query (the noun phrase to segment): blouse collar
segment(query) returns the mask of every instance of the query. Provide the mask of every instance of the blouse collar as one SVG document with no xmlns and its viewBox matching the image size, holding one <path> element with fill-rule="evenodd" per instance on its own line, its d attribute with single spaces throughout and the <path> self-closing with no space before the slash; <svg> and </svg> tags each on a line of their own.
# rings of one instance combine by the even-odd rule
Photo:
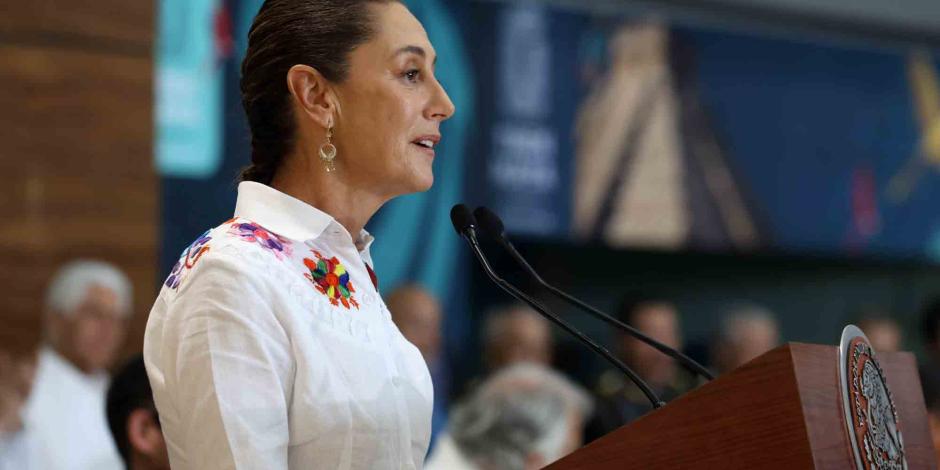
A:
<svg viewBox="0 0 940 470">
<path fill-rule="evenodd" d="M 242 217 L 258 224 L 275 233 L 292 239 L 305 241 L 318 238 L 330 227 L 348 233 L 332 216 L 300 200 L 264 184 L 248 181 L 239 183 L 235 213 L 235 217 Z M 358 236 L 363 244 L 362 252 L 367 253 L 374 237 L 363 229 Z"/>
</svg>

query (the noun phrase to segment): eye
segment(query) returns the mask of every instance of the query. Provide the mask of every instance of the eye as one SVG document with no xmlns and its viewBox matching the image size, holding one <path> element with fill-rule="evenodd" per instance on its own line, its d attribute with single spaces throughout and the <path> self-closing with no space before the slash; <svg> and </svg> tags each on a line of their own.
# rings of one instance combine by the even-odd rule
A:
<svg viewBox="0 0 940 470">
<path fill-rule="evenodd" d="M 416 83 L 420 72 L 418 69 L 412 69 L 407 71 L 406 71 L 403 75 L 409 82 Z"/>
</svg>

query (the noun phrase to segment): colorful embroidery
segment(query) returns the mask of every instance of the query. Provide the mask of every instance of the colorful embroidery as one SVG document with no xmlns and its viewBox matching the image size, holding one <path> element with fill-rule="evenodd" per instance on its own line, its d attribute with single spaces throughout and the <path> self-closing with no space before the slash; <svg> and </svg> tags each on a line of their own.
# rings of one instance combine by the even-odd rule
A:
<svg viewBox="0 0 940 470">
<path fill-rule="evenodd" d="M 178 288 L 182 280 L 183 274 L 193 268 L 198 260 L 204 254 L 209 251 L 210 247 L 208 244 L 211 240 L 209 234 L 209 229 L 196 240 L 188 247 L 184 250 L 165 282 L 166 286 L 174 290 Z"/>
<path fill-rule="evenodd" d="M 236 236 L 245 241 L 257 244 L 263 248 L 272 252 L 280 259 L 284 256 L 290 256 L 291 252 L 291 246 L 290 241 L 252 222 L 238 222 L 237 220 L 231 223 L 228 233 Z"/>
<path fill-rule="evenodd" d="M 317 259 L 304 258 L 303 262 L 310 272 L 304 275 L 314 286 L 319 291 L 328 297 L 331 303 L 335 306 L 342 304 L 345 308 L 349 309 L 351 305 L 359 309 L 359 304 L 351 295 L 356 292 L 345 268 L 336 257 L 327 259 L 318 252 L 311 250 Z"/>
</svg>

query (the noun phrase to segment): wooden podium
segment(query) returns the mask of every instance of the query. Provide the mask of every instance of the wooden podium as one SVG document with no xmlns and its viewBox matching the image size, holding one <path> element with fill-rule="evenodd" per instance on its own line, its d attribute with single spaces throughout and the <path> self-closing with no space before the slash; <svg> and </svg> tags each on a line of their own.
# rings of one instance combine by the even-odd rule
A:
<svg viewBox="0 0 940 470">
<path fill-rule="evenodd" d="M 832 346 L 790 343 L 765 354 L 739 368 L 704 385 L 591 443 L 548 467 L 553 470 L 574 469 L 765 469 L 853 469 L 856 465 L 844 415 L 839 373 L 839 348 Z M 894 400 L 909 469 L 937 469 L 936 460 L 915 360 L 911 353 L 878 353 L 878 358 Z"/>
</svg>

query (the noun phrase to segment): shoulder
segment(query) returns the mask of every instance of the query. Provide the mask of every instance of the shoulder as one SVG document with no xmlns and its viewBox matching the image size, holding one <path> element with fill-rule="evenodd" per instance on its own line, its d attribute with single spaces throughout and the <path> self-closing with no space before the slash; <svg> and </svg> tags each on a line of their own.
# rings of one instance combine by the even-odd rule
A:
<svg viewBox="0 0 940 470">
<path fill-rule="evenodd" d="M 286 308 L 289 290 L 285 289 L 289 276 L 288 270 L 283 267 L 286 261 L 260 246 L 253 240 L 241 240 L 240 228 L 229 222 L 207 231 L 184 250 L 162 288 L 150 313 L 144 343 L 145 359 L 149 350 L 152 356 L 168 346 L 173 347 L 193 342 L 185 338 L 199 338 L 214 325 L 212 332 L 218 329 L 251 327 L 259 334 L 281 341 L 284 337 L 286 316 L 291 310 Z"/>
<path fill-rule="evenodd" d="M 24 411 L 25 418 L 32 426 L 48 426 L 50 420 L 55 420 L 55 415 L 62 411 L 62 405 L 70 402 L 70 400 L 62 400 L 63 392 L 67 398 L 74 392 L 67 378 L 69 371 L 62 367 L 52 351 L 48 347 L 44 347 L 39 351 L 35 376 L 31 392 L 26 401 Z"/>
<path fill-rule="evenodd" d="M 234 218 L 206 231 L 183 250 L 164 283 L 164 291 L 179 292 L 196 278 L 212 278 L 217 275 L 253 278 L 276 272 L 279 266 L 290 262 L 295 243 L 291 240 L 279 235 L 252 221 L 241 218 Z"/>
</svg>

